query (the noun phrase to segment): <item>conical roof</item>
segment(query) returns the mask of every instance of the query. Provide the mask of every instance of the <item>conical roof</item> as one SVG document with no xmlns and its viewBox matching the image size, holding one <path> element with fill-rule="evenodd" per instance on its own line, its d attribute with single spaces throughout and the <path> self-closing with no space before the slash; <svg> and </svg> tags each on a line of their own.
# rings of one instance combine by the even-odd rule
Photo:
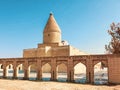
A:
<svg viewBox="0 0 120 90">
<path fill-rule="evenodd" d="M 61 31 L 52 13 L 50 13 L 50 15 L 48 19 L 47 23 L 44 29 L 44 33 L 47 32 L 61 32 Z"/>
</svg>

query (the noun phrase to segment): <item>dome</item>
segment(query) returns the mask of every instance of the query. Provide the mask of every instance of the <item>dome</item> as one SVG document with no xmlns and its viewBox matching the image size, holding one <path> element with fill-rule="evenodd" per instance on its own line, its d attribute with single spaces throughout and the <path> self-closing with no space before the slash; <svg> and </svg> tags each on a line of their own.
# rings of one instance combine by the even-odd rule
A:
<svg viewBox="0 0 120 90">
<path fill-rule="evenodd" d="M 44 33 L 47 32 L 61 32 L 61 31 L 55 19 L 54 18 L 53 14 L 51 12 L 50 15 L 46 25 L 44 29 Z"/>
<path fill-rule="evenodd" d="M 53 16 L 53 14 L 50 14 L 49 18 L 48 19 L 47 23 L 44 29 L 43 36 L 43 43 L 47 44 L 51 43 L 49 44 L 54 43 L 60 43 L 61 41 L 61 31 L 56 21 Z"/>
</svg>

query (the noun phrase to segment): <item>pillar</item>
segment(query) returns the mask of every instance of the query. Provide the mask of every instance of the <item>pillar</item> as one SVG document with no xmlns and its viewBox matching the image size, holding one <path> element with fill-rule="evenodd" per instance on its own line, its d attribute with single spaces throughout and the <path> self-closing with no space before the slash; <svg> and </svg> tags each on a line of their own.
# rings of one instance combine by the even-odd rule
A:
<svg viewBox="0 0 120 90">
<path fill-rule="evenodd" d="M 28 60 L 25 60 L 24 67 L 24 78 L 22 79 L 27 80 L 29 79 L 29 75 L 28 64 Z"/>
<path fill-rule="evenodd" d="M 71 77 L 71 82 L 74 82 L 74 67 L 73 67 L 70 73 L 71 73 L 70 77 L 71 75 L 70 79 Z"/>
<path fill-rule="evenodd" d="M 73 60 L 72 59 L 68 59 L 68 60 L 67 64 L 68 62 L 67 69 L 67 81 L 70 82 L 74 82 L 74 69 Z"/>
<path fill-rule="evenodd" d="M 51 62 L 51 80 L 56 81 L 57 80 L 57 76 L 56 73 L 57 75 L 56 68 L 56 59 L 52 59 Z"/>
<path fill-rule="evenodd" d="M 7 78 L 7 69 L 6 66 L 7 68 L 6 62 L 5 60 L 3 63 L 3 78 Z"/>
<path fill-rule="evenodd" d="M 17 67 L 14 67 L 13 70 L 13 79 L 17 79 Z"/>
<path fill-rule="evenodd" d="M 37 62 L 37 80 L 41 80 L 42 78 L 42 71 L 41 64 L 41 60 L 38 59 Z"/>
<path fill-rule="evenodd" d="M 14 60 L 13 65 L 13 77 L 11 78 L 16 79 L 17 79 L 17 67 L 16 60 Z"/>
<path fill-rule="evenodd" d="M 3 69 L 3 78 L 7 78 L 7 70 L 5 66 Z"/>
<path fill-rule="evenodd" d="M 85 82 L 92 84 L 94 84 L 94 65 L 92 64 L 94 64 L 91 56 L 89 56 L 86 61 L 86 77 L 87 81 Z"/>
<path fill-rule="evenodd" d="M 89 59 L 87 59 L 86 62 L 86 83 L 91 83 L 91 71 L 90 70 L 91 66 L 90 65 L 91 63 Z"/>
<path fill-rule="evenodd" d="M 71 80 L 71 78 L 70 77 L 71 73 L 68 67 L 67 68 L 67 81 L 70 82 Z"/>
</svg>

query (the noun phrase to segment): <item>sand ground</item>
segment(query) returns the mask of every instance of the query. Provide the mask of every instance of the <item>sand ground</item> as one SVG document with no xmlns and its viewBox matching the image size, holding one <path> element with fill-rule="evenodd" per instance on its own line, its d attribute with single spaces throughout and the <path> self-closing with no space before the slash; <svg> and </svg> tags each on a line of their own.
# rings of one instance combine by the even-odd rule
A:
<svg viewBox="0 0 120 90">
<path fill-rule="evenodd" d="M 120 85 L 112 86 L 98 85 L 100 86 L 86 84 L 82 84 L 70 83 L 54 82 L 49 81 L 49 82 L 34 81 L 20 80 L 8 80 L 0 79 L 0 90 L 120 90 Z"/>
</svg>

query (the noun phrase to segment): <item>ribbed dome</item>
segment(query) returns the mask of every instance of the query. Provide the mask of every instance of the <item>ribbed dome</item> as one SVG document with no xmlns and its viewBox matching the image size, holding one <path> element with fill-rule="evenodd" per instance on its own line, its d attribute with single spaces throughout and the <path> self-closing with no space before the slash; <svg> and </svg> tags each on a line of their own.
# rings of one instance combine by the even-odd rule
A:
<svg viewBox="0 0 120 90">
<path fill-rule="evenodd" d="M 61 32 L 61 31 L 55 19 L 54 18 L 53 14 L 51 12 L 50 15 L 46 25 L 44 29 L 44 33 L 47 32 Z"/>
</svg>

